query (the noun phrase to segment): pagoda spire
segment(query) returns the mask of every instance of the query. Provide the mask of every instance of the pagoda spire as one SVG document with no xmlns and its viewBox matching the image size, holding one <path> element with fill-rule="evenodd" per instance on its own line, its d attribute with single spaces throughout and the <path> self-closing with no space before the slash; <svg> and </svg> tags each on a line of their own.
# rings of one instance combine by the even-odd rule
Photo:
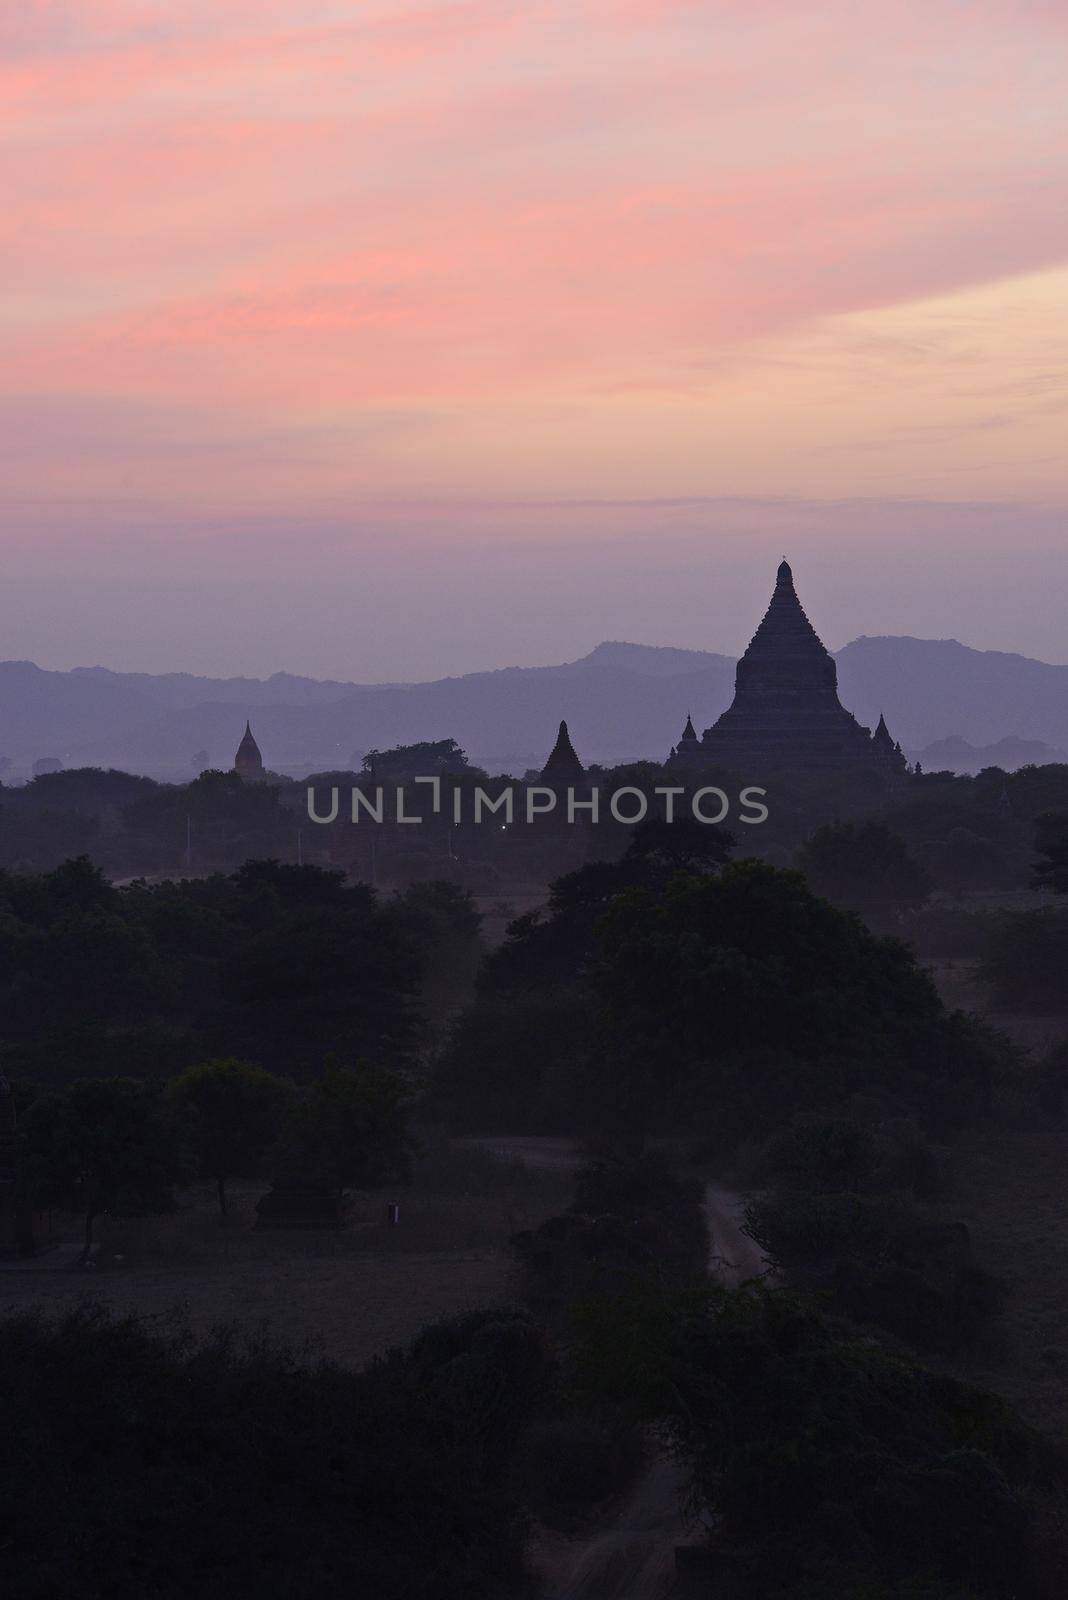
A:
<svg viewBox="0 0 1068 1600">
<path fill-rule="evenodd" d="M 810 689 L 836 692 L 837 676 L 834 660 L 823 645 L 805 612 L 795 590 L 791 568 L 784 558 L 777 569 L 776 582 L 771 601 L 737 668 L 735 689 L 788 690 Z"/>
<path fill-rule="evenodd" d="M 558 738 L 540 774 L 544 780 L 558 782 L 568 782 L 584 776 L 584 769 L 572 745 L 566 721 L 562 720 L 559 725 Z"/>
<path fill-rule="evenodd" d="M 238 748 L 234 763 L 234 771 L 246 779 L 258 780 L 264 776 L 264 765 L 262 755 L 251 730 L 250 721 L 246 720 L 246 729 Z"/>
<path fill-rule="evenodd" d="M 879 762 L 892 771 L 901 772 L 906 770 L 907 762 L 899 742 L 895 741 L 888 728 L 884 715 L 880 713 L 879 721 L 872 737 L 872 750 Z"/>
</svg>

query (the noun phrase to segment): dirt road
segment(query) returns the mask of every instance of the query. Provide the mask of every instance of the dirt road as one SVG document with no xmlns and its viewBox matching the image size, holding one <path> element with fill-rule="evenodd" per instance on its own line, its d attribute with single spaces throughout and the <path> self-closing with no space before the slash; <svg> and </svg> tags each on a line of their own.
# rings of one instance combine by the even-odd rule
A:
<svg viewBox="0 0 1068 1600">
<path fill-rule="evenodd" d="M 666 1454 L 659 1454 L 609 1518 L 574 1541 L 541 1529 L 532 1546 L 531 1557 L 544 1582 L 544 1600 L 669 1600 L 678 1593 L 675 1557 L 676 1546 L 700 1543 L 702 1533 L 682 1516 L 684 1482 L 679 1464 Z M 720 1184 L 708 1183 L 702 1200 L 710 1237 L 709 1271 L 730 1288 L 766 1272 L 766 1261 L 757 1244 L 744 1233 L 744 1200 Z M 534 1167 L 577 1171 L 587 1160 L 576 1142 L 566 1138 L 504 1137 L 468 1141 L 502 1158 L 519 1160 Z"/>
<path fill-rule="evenodd" d="M 732 1288 L 767 1271 L 767 1263 L 759 1247 L 744 1231 L 744 1199 L 717 1183 L 709 1183 L 705 1189 L 703 1207 L 709 1228 L 710 1244 L 709 1270 Z M 529 1136 L 502 1136 L 458 1141 L 463 1144 L 481 1148 L 500 1158 L 518 1160 L 531 1167 L 564 1171 L 580 1169 L 587 1161 L 577 1141 L 565 1138 Z"/>
</svg>

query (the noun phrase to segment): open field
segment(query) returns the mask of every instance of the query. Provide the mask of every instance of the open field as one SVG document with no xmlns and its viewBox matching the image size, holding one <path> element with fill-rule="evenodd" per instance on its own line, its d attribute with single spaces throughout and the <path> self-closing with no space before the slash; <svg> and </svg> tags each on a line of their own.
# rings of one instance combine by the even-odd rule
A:
<svg viewBox="0 0 1068 1600">
<path fill-rule="evenodd" d="M 211 1188 L 199 1186 L 183 1194 L 179 1209 L 169 1216 L 100 1219 L 96 1265 L 86 1270 L 70 1265 L 70 1252 L 45 1254 L 27 1268 L 17 1263 L 0 1273 L 0 1313 L 36 1305 L 57 1310 L 86 1300 L 106 1303 L 118 1313 L 163 1318 L 180 1309 L 196 1334 L 228 1322 L 253 1331 L 266 1323 L 277 1338 L 354 1366 L 414 1337 L 428 1322 L 509 1300 L 511 1262 L 506 1240 L 513 1232 L 530 1227 L 565 1204 L 571 1182 L 565 1172 L 535 1172 L 474 1152 L 437 1152 L 412 1187 L 358 1201 L 348 1225 L 339 1229 L 256 1229 L 254 1207 L 264 1185 L 235 1185 L 230 1218 L 223 1225 Z M 58 1239 L 80 1239 L 80 1218 L 56 1217 Z M 388 1199 L 401 1204 L 401 1225 L 389 1228 L 384 1218 Z"/>
<path fill-rule="evenodd" d="M 939 958 L 926 963 L 945 1006 L 951 1010 L 962 1010 L 974 1013 L 1008 1036 L 1015 1043 L 1040 1057 L 1068 1036 L 1068 1008 L 1058 1013 L 1031 1011 L 1004 1011 L 991 1009 L 988 992 L 978 977 L 979 961 L 969 958 Z"/>
<path fill-rule="evenodd" d="M 1068 1126 L 1053 1122 L 1028 1128 L 980 1127 L 959 1137 L 953 1156 L 954 1194 L 949 1210 L 970 1229 L 978 1261 L 1003 1281 L 1006 1305 L 977 1350 L 959 1368 L 963 1376 L 1003 1394 L 1034 1425 L 1062 1435 L 1068 1428 Z M 977 961 L 944 959 L 928 963 L 944 1003 L 979 1015 L 1039 1059 L 1068 1036 L 1068 1010 L 1057 1014 L 991 1011 L 987 992 L 977 977 Z M 986 896 L 988 902 L 1008 902 L 1015 910 L 1035 903 L 1038 897 L 1020 892 L 1015 896 Z"/>
<path fill-rule="evenodd" d="M 955 1156 L 956 1194 L 951 1210 L 970 1228 L 978 1260 L 1004 1281 L 1006 1304 L 980 1349 L 961 1368 L 963 1375 L 1006 1396 L 1026 1420 L 1050 1433 L 1068 1433 L 1068 1126 L 1028 1130 L 984 1129 L 963 1136 Z"/>
</svg>

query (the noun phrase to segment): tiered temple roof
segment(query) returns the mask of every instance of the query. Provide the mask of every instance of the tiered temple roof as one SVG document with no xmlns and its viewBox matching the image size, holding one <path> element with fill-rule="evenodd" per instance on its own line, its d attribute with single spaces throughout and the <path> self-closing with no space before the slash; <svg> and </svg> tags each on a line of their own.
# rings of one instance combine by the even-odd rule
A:
<svg viewBox="0 0 1068 1600">
<path fill-rule="evenodd" d="M 705 732 L 695 753 L 700 761 L 756 776 L 765 771 L 828 770 L 885 765 L 870 733 L 842 705 L 838 697 L 836 665 L 806 615 L 797 596 L 790 567 L 784 559 L 778 569 L 775 590 L 764 617 L 737 667 L 734 699 L 729 709 Z"/>
</svg>

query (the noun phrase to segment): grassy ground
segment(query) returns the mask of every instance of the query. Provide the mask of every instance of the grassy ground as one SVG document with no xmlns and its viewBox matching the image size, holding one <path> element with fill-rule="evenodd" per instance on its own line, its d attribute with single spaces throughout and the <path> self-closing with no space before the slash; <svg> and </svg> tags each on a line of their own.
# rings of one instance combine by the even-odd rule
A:
<svg viewBox="0 0 1068 1600">
<path fill-rule="evenodd" d="M 960 1369 L 963 1375 L 1002 1394 L 1032 1423 L 1054 1433 L 1068 1432 L 1068 1126 L 1049 1123 L 1025 1129 L 1008 1126 L 975 1129 L 964 1136 L 954 1149 L 954 1214 L 969 1227 L 978 1260 L 1003 1281 L 1006 1306 L 980 1344 Z M 985 988 L 977 981 L 975 960 L 959 959 L 934 961 L 930 966 L 945 1005 L 977 1013 L 1039 1059 L 1068 1034 L 1068 1016 L 991 1012 Z"/>
<path fill-rule="evenodd" d="M 32 1270 L 0 1271 L 0 1311 L 37 1304 L 57 1309 L 85 1298 L 104 1301 L 120 1313 L 163 1318 L 181 1307 L 195 1332 L 228 1322 L 252 1329 L 267 1323 L 284 1342 L 314 1348 L 346 1364 L 358 1365 L 393 1345 L 407 1343 L 427 1322 L 510 1300 L 509 1234 L 535 1224 L 565 1205 L 571 1180 L 566 1173 L 532 1172 L 482 1153 L 439 1146 L 424 1159 L 411 1187 L 358 1201 L 348 1225 L 342 1229 L 256 1230 L 254 1206 L 262 1185 L 235 1185 L 230 1219 L 223 1225 L 211 1190 L 198 1187 L 182 1195 L 179 1209 L 170 1216 L 100 1219 L 97 1264 L 90 1269 L 50 1268 L 44 1255 Z M 81 1235 L 78 1217 L 57 1217 L 57 1237 L 75 1239 Z M 391 1227 L 384 1221 L 387 1200 L 401 1204 L 400 1226 Z"/>
<path fill-rule="evenodd" d="M 961 1009 L 979 1015 L 1022 1047 L 1041 1057 L 1062 1039 L 1068 1036 L 1068 1006 L 1058 1014 L 1029 1011 L 1012 1012 L 991 1010 L 988 991 L 978 978 L 979 961 L 968 958 L 940 958 L 926 963 L 931 973 L 943 1002 L 951 1010 Z"/>
<path fill-rule="evenodd" d="M 1068 1126 L 1028 1130 L 986 1129 L 968 1134 L 956 1150 L 954 1214 L 970 1228 L 978 1260 L 1001 1279 L 1006 1289 L 1006 1304 L 980 1348 L 966 1361 L 962 1375 L 1004 1394 L 1027 1420 L 1047 1431 L 1063 1435 L 1068 1429 Z"/>
</svg>

